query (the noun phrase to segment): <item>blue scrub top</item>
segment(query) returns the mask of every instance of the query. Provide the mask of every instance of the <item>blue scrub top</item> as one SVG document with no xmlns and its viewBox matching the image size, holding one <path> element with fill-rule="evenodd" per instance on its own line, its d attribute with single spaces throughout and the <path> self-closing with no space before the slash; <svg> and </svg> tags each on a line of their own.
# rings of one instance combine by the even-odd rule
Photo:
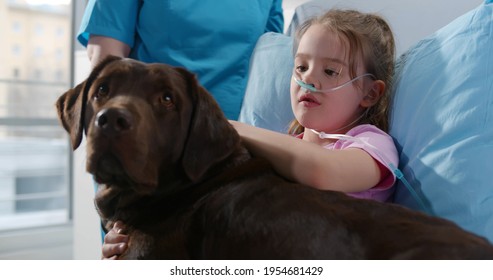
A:
<svg viewBox="0 0 493 280">
<path fill-rule="evenodd" d="M 228 118 L 236 120 L 239 114 L 247 82 L 250 55 L 260 35 L 269 31 L 282 33 L 283 27 L 282 0 L 178 0 L 174 1 L 152 0 L 139 1 L 135 0 L 90 0 L 87 5 L 77 38 L 82 45 L 87 46 L 90 34 L 110 37 L 125 43 L 131 47 L 130 57 L 145 62 L 156 62 L 185 67 L 196 74 L 201 83 L 215 98 Z"/>
</svg>

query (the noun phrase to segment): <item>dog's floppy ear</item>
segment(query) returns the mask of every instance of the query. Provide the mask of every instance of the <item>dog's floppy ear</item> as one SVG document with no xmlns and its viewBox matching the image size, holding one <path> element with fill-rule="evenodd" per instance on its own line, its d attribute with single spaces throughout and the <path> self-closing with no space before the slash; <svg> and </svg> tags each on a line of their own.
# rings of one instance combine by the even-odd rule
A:
<svg viewBox="0 0 493 280">
<path fill-rule="evenodd" d="M 96 66 L 86 80 L 75 87 L 69 90 L 59 97 L 56 103 L 56 105 L 58 116 L 65 130 L 70 134 L 70 138 L 73 150 L 74 150 L 80 145 L 84 128 L 85 107 L 86 107 L 88 91 L 94 81 L 105 66 L 116 60 L 120 60 L 120 57 L 112 56 L 108 56 Z"/>
<path fill-rule="evenodd" d="M 65 130 L 70 134 L 70 138 L 73 150 L 74 150 L 79 146 L 82 139 L 83 123 L 82 118 L 83 112 L 85 109 L 85 101 L 82 100 L 83 96 L 81 93 L 85 86 L 85 81 L 74 88 L 67 91 L 62 96 L 57 99 L 56 105 L 58 116 Z"/>
<path fill-rule="evenodd" d="M 189 90 L 192 97 L 193 107 L 193 111 L 183 155 L 182 163 L 186 174 L 193 182 L 197 181 L 204 175 L 207 170 L 230 155 L 240 141 L 240 137 L 236 131 L 228 121 L 215 100 L 198 82 L 195 75 L 182 68 L 176 68 L 184 77 L 188 84 Z"/>
</svg>

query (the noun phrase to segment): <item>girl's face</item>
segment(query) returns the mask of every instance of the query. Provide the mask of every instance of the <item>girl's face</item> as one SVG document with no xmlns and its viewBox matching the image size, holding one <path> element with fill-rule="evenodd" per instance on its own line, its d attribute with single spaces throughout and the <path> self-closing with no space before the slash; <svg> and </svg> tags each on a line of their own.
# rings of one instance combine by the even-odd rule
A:
<svg viewBox="0 0 493 280">
<path fill-rule="evenodd" d="M 292 109 L 297 120 L 303 127 L 329 133 L 344 133 L 352 127 L 349 127 L 339 130 L 359 118 L 364 112 L 365 108 L 361 106 L 364 95 L 364 89 L 368 79 L 362 78 L 335 91 L 328 93 L 314 93 L 302 88 L 292 79 L 290 88 Z M 293 76 L 307 84 L 313 85 L 316 89 L 327 90 L 338 86 L 352 79 L 350 73 L 345 45 L 334 33 L 317 24 L 310 26 L 301 39 L 295 56 Z M 356 76 L 366 74 L 361 58 L 357 58 Z"/>
</svg>

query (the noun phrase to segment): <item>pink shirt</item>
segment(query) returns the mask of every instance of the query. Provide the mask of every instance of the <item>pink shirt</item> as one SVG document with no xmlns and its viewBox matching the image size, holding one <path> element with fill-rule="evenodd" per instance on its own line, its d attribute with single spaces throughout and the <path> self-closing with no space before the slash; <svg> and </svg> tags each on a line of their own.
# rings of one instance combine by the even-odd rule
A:
<svg viewBox="0 0 493 280">
<path fill-rule="evenodd" d="M 324 148 L 342 150 L 350 148 L 358 148 L 364 150 L 369 154 L 385 168 L 389 170 L 386 177 L 382 178 L 380 182 L 372 188 L 365 191 L 348 193 L 347 194 L 354 197 L 359 198 L 371 199 L 383 202 L 391 200 L 394 190 L 393 186 L 396 180 L 396 177 L 392 169 L 388 166 L 388 162 L 392 163 L 396 168 L 398 165 L 398 153 L 392 138 L 386 133 L 375 126 L 366 124 L 355 127 L 348 131 L 346 135 L 359 138 L 372 145 L 373 147 L 360 143 L 349 140 L 338 140 L 335 142 L 325 145 Z M 301 138 L 302 134 L 297 136 L 297 137 Z"/>
</svg>

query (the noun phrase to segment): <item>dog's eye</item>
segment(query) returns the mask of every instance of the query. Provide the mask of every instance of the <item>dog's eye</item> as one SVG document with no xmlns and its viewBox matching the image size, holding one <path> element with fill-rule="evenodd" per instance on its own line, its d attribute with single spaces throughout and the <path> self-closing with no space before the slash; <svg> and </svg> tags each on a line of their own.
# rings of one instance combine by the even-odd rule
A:
<svg viewBox="0 0 493 280">
<path fill-rule="evenodd" d="M 109 87 L 105 84 L 101 84 L 98 88 L 96 93 L 95 96 L 96 99 L 107 96 L 109 92 Z"/>
<path fill-rule="evenodd" d="M 174 104 L 173 100 L 170 95 L 166 94 L 164 94 L 160 96 L 159 100 L 160 104 L 161 104 L 167 107 L 172 107 Z"/>
</svg>

